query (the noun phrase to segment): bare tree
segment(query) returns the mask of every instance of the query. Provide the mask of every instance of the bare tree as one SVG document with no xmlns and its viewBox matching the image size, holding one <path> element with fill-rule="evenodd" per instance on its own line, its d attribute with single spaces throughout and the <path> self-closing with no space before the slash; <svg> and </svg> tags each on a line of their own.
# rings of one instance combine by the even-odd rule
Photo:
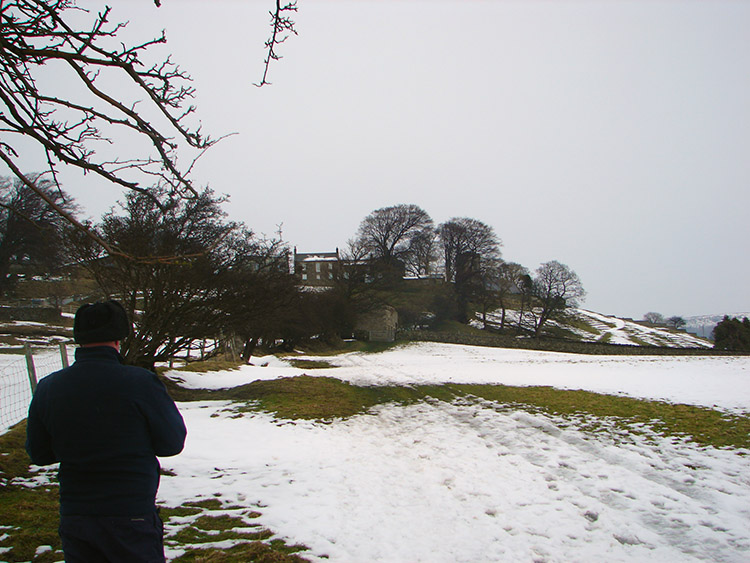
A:
<svg viewBox="0 0 750 563">
<path fill-rule="evenodd" d="M 406 268 L 407 272 L 416 277 L 422 277 L 429 276 L 435 273 L 435 267 L 438 260 L 437 233 L 433 228 L 426 228 L 415 234 L 411 239 L 409 243 L 409 249 L 405 256 Z"/>
<path fill-rule="evenodd" d="M 481 316 L 484 328 L 488 328 L 487 313 L 497 307 L 501 302 L 501 296 L 500 289 L 501 283 L 502 259 L 490 259 L 481 261 L 476 272 L 471 281 L 469 288 L 471 301 L 477 305 L 481 311 Z"/>
<path fill-rule="evenodd" d="M 504 330 L 506 323 L 506 313 L 509 296 L 513 294 L 523 295 L 524 281 L 528 276 L 529 272 L 527 268 L 515 262 L 501 262 L 498 274 L 498 304 L 501 310 L 501 317 L 500 328 Z M 524 303 L 521 303 L 522 310 Z"/>
<path fill-rule="evenodd" d="M 519 280 L 520 299 L 518 320 L 517 325 L 517 334 L 521 334 L 526 330 L 525 321 L 527 316 L 527 312 L 531 310 L 534 290 L 534 282 L 528 271 L 521 274 Z"/>
<path fill-rule="evenodd" d="M 424 236 L 424 232 L 432 229 L 433 221 L 425 211 L 416 205 L 401 204 L 375 210 L 361 222 L 357 236 L 358 243 L 371 254 L 373 258 L 390 267 L 395 266 L 398 260 L 406 265 L 410 254 L 414 249 L 413 242 L 415 237 Z"/>
<path fill-rule="evenodd" d="M 189 177 L 194 161 L 216 141 L 203 134 L 199 124 L 190 123 L 195 108 L 190 103 L 194 93 L 189 76 L 168 58 L 147 62 L 152 46 L 167 42 L 164 34 L 134 45 L 120 43 L 118 34 L 127 24 L 110 21 L 113 10 L 105 5 L 96 15 L 77 7 L 74 0 L 3 0 L 0 4 L 0 159 L 14 175 L 58 213 L 80 230 L 84 231 L 111 254 L 121 252 L 77 220 L 70 212 L 21 169 L 19 157 L 31 147 L 45 159 L 44 177 L 60 189 L 58 174 L 61 166 L 71 167 L 124 189 L 155 195 L 142 187 L 159 184 L 168 197 L 196 198 L 198 194 Z M 283 5 L 277 0 L 272 16 L 272 37 L 265 43 L 268 50 L 262 84 L 267 84 L 268 65 L 279 58 L 275 48 L 295 29 L 287 14 L 296 10 L 295 3 Z M 138 145 L 128 154 L 122 154 L 122 145 L 114 155 L 108 146 L 126 137 Z M 43 69 L 52 67 L 61 74 L 53 84 L 41 79 Z M 183 156 L 186 149 L 190 155 L 187 164 L 177 161 L 178 148 Z"/>
<path fill-rule="evenodd" d="M 138 262 L 119 255 L 106 256 L 102 248 L 77 232 L 75 250 L 95 279 L 105 296 L 120 299 L 134 321 L 135 331 L 124 343 L 123 352 L 130 363 L 152 368 L 154 362 L 168 359 L 178 352 L 189 348 L 194 340 L 217 338 L 224 331 L 231 328 L 247 339 L 258 332 L 244 331 L 243 325 L 266 322 L 273 309 L 276 289 L 294 290 L 293 278 L 288 267 L 288 257 L 280 245 L 257 239 L 242 224 L 226 221 L 221 200 L 205 189 L 196 198 L 186 199 L 175 196 L 170 201 L 163 192 L 154 197 L 138 192 L 128 192 L 120 213 L 109 212 L 96 228 L 100 237 L 107 242 L 114 241 L 129 255 L 142 257 Z M 164 211 L 155 204 L 157 200 L 166 202 Z"/>
<path fill-rule="evenodd" d="M 649 312 L 644 315 L 644 320 L 649 323 L 658 325 L 660 324 L 664 324 L 665 320 L 664 316 L 662 314 L 655 312 Z"/>
<path fill-rule="evenodd" d="M 55 267 L 61 265 L 66 256 L 64 246 L 61 242 L 63 231 L 68 224 L 35 192 L 19 179 L 0 178 L 0 289 L 7 290 L 12 284 L 11 265 L 23 265 L 26 269 L 38 274 L 50 273 Z M 72 215 L 77 211 L 71 199 L 54 187 L 49 181 L 32 176 L 30 178 L 37 190 L 42 192 L 59 206 Z"/>
<path fill-rule="evenodd" d="M 665 324 L 670 327 L 676 329 L 680 329 L 682 328 L 687 324 L 684 318 L 680 316 L 672 316 L 665 320 Z"/>
<path fill-rule="evenodd" d="M 492 227 L 478 220 L 469 218 L 454 218 L 442 224 L 437 228 L 443 250 L 445 275 L 446 281 L 456 281 L 457 273 L 460 277 L 460 263 L 463 259 L 465 265 L 476 258 L 487 260 L 498 259 L 501 255 L 500 248 L 502 243 L 495 233 Z"/>
<path fill-rule="evenodd" d="M 585 291 L 577 274 L 566 265 L 553 260 L 542 264 L 536 271 L 536 276 L 533 281 L 533 293 L 537 306 L 530 311 L 534 320 L 534 332 L 537 337 L 547 321 L 557 313 L 569 307 L 577 306 L 579 300 L 585 298 Z"/>
</svg>

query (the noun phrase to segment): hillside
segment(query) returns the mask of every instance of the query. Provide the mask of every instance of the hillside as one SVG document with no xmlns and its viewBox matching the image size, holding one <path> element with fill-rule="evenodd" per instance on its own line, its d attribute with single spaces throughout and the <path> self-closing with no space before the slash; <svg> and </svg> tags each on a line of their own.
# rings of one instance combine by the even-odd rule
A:
<svg viewBox="0 0 750 563">
<path fill-rule="evenodd" d="M 622 319 L 582 309 L 568 310 L 565 318 L 555 321 L 550 319 L 545 330 L 545 335 L 579 341 L 644 346 L 654 346 L 678 348 L 712 348 L 713 344 L 708 340 L 686 332 L 656 327 L 648 327 L 631 320 Z M 16 320 L 3 320 L 2 310 L 0 306 L 0 349 L 6 353 L 21 353 L 23 345 L 27 343 L 34 347 L 57 346 L 59 342 L 72 341 L 71 321 L 70 314 L 60 318 L 59 322 L 50 323 Z M 501 315 L 499 311 L 487 315 L 488 325 L 492 328 L 499 328 Z M 517 321 L 517 312 L 509 309 L 506 313 L 506 325 L 514 325 Z M 472 324 L 477 327 L 483 326 L 481 320 L 475 320 Z"/>
<path fill-rule="evenodd" d="M 710 348 L 714 345 L 708 340 L 683 331 L 677 331 L 665 328 L 645 326 L 635 321 L 622 319 L 582 309 L 572 309 L 567 312 L 565 318 L 555 321 L 549 321 L 546 328 L 546 333 L 551 336 L 556 336 L 580 341 L 643 346 L 656 346 L 680 348 Z M 488 313 L 488 322 L 490 326 L 498 327 L 500 323 L 500 312 Z M 506 311 L 506 324 L 516 322 L 518 314 L 514 311 Z"/>
</svg>

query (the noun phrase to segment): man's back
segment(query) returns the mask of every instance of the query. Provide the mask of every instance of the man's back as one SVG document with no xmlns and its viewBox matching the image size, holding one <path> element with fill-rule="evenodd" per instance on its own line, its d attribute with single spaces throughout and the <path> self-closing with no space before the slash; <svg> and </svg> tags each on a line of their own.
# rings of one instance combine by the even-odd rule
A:
<svg viewBox="0 0 750 563">
<path fill-rule="evenodd" d="M 186 434 L 184 422 L 176 406 L 157 377 L 147 370 L 123 365 L 119 351 L 122 340 L 130 335 L 132 326 L 122 305 L 115 300 L 82 305 L 75 314 L 73 331 L 75 342 L 82 347 L 76 349 L 76 361 L 72 366 L 50 375 L 39 382 L 29 409 L 26 448 L 34 464 L 45 465 L 60 462 L 59 478 L 61 503 L 60 533 L 66 563 L 161 563 L 165 561 L 163 545 L 163 527 L 155 502 L 159 479 L 159 464 L 156 456 L 176 455 L 182 450 Z"/>
<path fill-rule="evenodd" d="M 61 514 L 76 514 L 139 515 L 153 510 L 159 479 L 159 465 L 155 456 L 175 455 L 181 451 L 185 437 L 185 427 L 180 415 L 161 382 L 152 373 L 140 368 L 122 365 L 117 350 L 108 347 L 77 348 L 75 364 L 41 380 L 32 403 L 28 419 L 29 452 L 34 462 L 41 465 L 60 461 Z"/>
</svg>

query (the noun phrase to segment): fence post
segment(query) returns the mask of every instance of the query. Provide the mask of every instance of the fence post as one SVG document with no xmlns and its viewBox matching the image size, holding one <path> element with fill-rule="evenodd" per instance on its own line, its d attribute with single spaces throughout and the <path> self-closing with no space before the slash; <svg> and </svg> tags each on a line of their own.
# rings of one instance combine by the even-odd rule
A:
<svg viewBox="0 0 750 563">
<path fill-rule="evenodd" d="M 27 344 L 24 345 L 28 376 L 32 393 L 33 394 L 35 393 L 37 385 L 37 378 L 33 358 L 31 347 Z"/>
<path fill-rule="evenodd" d="M 67 347 L 65 343 L 60 343 L 59 346 L 60 350 L 62 367 L 65 368 L 69 367 L 69 361 L 67 351 Z"/>
<path fill-rule="evenodd" d="M 233 363 L 237 361 L 237 357 L 235 347 L 236 340 L 236 336 L 234 332 L 233 331 L 231 336 L 230 343 L 230 347 L 232 359 Z"/>
</svg>

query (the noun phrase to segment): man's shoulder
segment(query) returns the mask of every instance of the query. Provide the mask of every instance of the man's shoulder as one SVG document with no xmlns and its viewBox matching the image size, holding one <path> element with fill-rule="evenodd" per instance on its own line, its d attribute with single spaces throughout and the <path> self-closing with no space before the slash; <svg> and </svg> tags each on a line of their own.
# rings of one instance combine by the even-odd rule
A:
<svg viewBox="0 0 750 563">
<path fill-rule="evenodd" d="M 58 370 L 47 375 L 43 377 L 37 381 L 37 391 L 40 387 L 43 389 L 64 377 L 66 373 L 70 372 L 72 367 L 72 366 Z"/>
</svg>

